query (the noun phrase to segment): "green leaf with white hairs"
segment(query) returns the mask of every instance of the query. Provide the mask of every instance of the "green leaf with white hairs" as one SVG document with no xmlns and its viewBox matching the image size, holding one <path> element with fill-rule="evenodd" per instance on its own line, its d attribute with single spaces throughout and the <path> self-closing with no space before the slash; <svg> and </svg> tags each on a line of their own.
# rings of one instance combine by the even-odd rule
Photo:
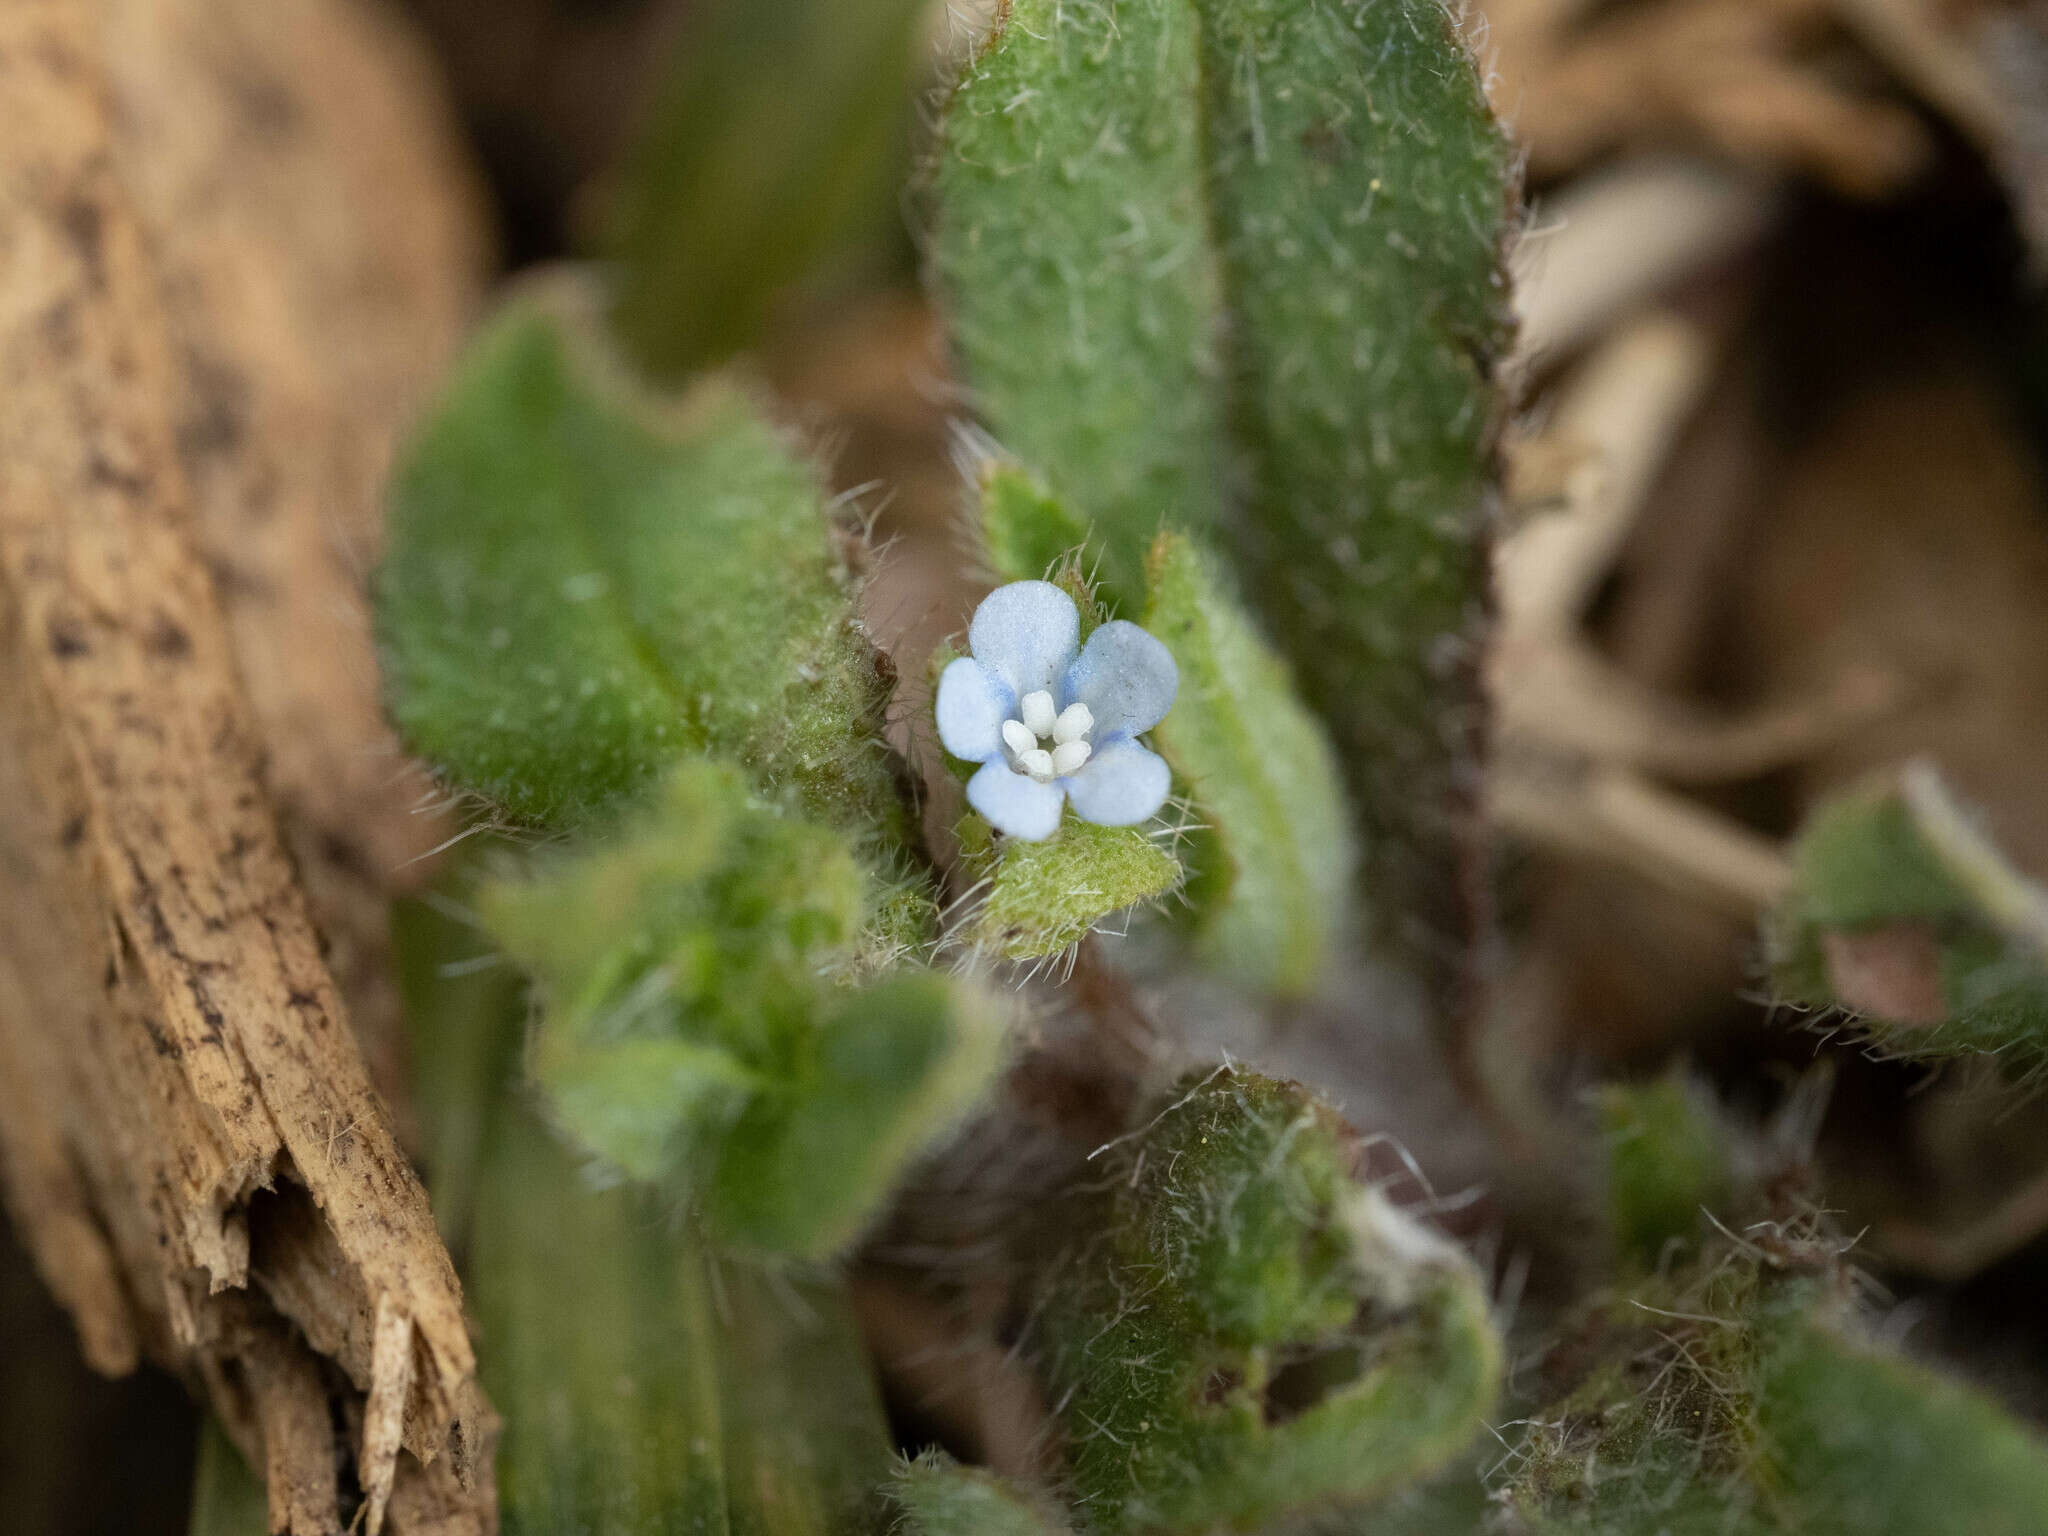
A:
<svg viewBox="0 0 2048 1536">
<path fill-rule="evenodd" d="M 939 221 L 932 249 L 951 332 L 975 400 L 998 440 L 1086 522 L 1103 555 L 1101 574 L 1108 593 L 1134 602 L 1142 591 L 1143 557 L 1164 516 L 1196 529 L 1220 529 L 1230 464 L 1217 319 L 1223 306 L 1218 263 L 1208 237 L 1197 102 L 1196 25 L 1186 0 L 1016 0 L 996 40 L 977 59 L 946 110 L 944 152 L 935 169 Z"/>
<path fill-rule="evenodd" d="M 1467 1258 L 1353 1179 L 1355 1144 L 1333 1112 L 1297 1086 L 1224 1067 L 1182 1083 L 1091 1161 L 1081 1185 L 1016 1240 L 1036 1257 L 1033 1324 L 1024 1344 L 1066 1434 L 1069 1485 L 1094 1528 L 1141 1532 L 1265 1529 L 1296 1516 L 1369 1503 L 1448 1464 L 1473 1442 L 1500 1386 L 1501 1356 L 1482 1280 Z"/>
<path fill-rule="evenodd" d="M 1843 792 L 1816 808 L 1795 844 L 1793 886 L 1765 923 L 1774 984 L 1782 997 L 1807 1008 L 1846 1010 L 1858 1028 L 1887 1051 L 1922 1059 L 1997 1053 L 2024 1072 L 2048 1060 L 2048 891 L 2016 869 L 1928 765 L 1918 763 L 1894 779 Z"/>
<path fill-rule="evenodd" d="M 715 1252 L 702 1228 L 643 1187 L 594 1180 L 586 1158 L 549 1129 L 518 1063 L 528 1012 L 520 979 L 509 967 L 476 968 L 482 935 L 438 911 L 407 903 L 395 923 L 436 1214 L 461 1268 L 481 1339 L 481 1379 L 503 1421 L 495 1459 L 504 1536 L 555 1536 L 571 1530 L 637 1536 L 699 1531 L 777 1536 L 879 1536 L 889 1523 L 878 1488 L 891 1466 L 887 1422 L 843 1282 L 784 1264 L 771 1274 Z"/>
<path fill-rule="evenodd" d="M 1000 1020 L 992 1003 L 959 978 L 923 970 L 903 972 L 866 985 L 834 991 L 820 1005 L 808 1051 L 787 1079 L 771 1084 L 732 1125 L 703 1205 L 712 1228 L 747 1248 L 817 1257 L 841 1251 L 858 1238 L 911 1161 L 957 1128 L 988 1088 L 1002 1057 Z"/>
<path fill-rule="evenodd" d="M 1764 1536 L 1922 1536 L 1933 1531 L 2015 1536 L 2035 1530 L 2048 1503 L 2048 1441 L 1982 1392 L 1901 1356 L 1879 1342 L 1876 1320 L 1864 1314 L 1838 1261 L 1845 1244 L 1763 1222 L 1743 1227 L 1772 1248 L 1713 1234 L 1703 1255 L 1598 1301 L 1557 1355 L 1569 1395 L 1535 1407 L 1494 1469 L 1497 1503 L 1535 1536 L 1715 1536 L 1732 1530 Z"/>
<path fill-rule="evenodd" d="M 2022 1536 L 2038 1529 L 2048 1505 L 2048 1440 L 1979 1391 L 1889 1351 L 1826 1302 L 1809 1309 L 1787 1304 L 1768 1310 L 1763 1319 L 1756 1415 L 1767 1458 L 1756 1468 L 1781 1510 L 1784 1530 L 1821 1536 L 1915 1536 L 1938 1531 L 1970 1532 L 1972 1536 Z"/>
<path fill-rule="evenodd" d="M 537 855 L 526 872 L 487 883 L 477 898 L 485 928 L 534 980 L 541 1008 L 527 1063 L 563 1127 L 606 1162 L 697 1210 L 720 1242 L 759 1251 L 821 1257 L 841 1249 L 873 1217 L 909 1159 L 952 1127 L 979 1096 L 1000 1061 L 1000 1021 L 966 982 L 929 972 L 904 972 L 863 983 L 862 949 L 885 891 L 868 876 L 843 835 L 753 794 L 737 770 L 700 760 L 680 765 L 652 803 L 579 851 Z"/>
<path fill-rule="evenodd" d="M 1018 0 L 949 103 L 936 175 L 935 265 L 963 374 L 994 436 L 1088 522 L 1109 596 L 1135 603 L 1146 551 L 1163 523 L 1236 558 L 1247 598 L 1331 731 L 1362 838 L 1362 877 L 1381 931 L 1415 936 L 1417 954 L 1443 953 L 1466 922 L 1458 883 L 1474 785 L 1490 433 L 1501 403 L 1490 371 L 1508 336 L 1502 249 L 1511 214 L 1511 152 L 1487 110 L 1477 73 L 1441 0 Z"/>
<path fill-rule="evenodd" d="M 449 781 L 520 821 L 568 827 L 612 809 L 682 757 L 707 752 L 736 762 L 817 817 L 882 847 L 901 838 L 905 818 L 879 727 L 888 688 L 856 618 L 846 575 L 834 563 L 822 483 L 736 381 L 708 377 L 674 402 L 647 395 L 615 363 L 577 285 L 563 277 L 515 298 L 479 338 L 400 460 L 389 494 L 389 550 L 378 580 L 378 615 L 390 709 L 409 743 Z"/>
<path fill-rule="evenodd" d="M 846 1281 L 833 1271 L 753 1264 L 723 1256 L 713 1264 L 713 1293 L 720 1367 L 729 1530 L 733 1536 L 885 1536 L 895 1524 L 877 1474 L 890 1466 L 891 1438 L 873 1362 Z"/>
<path fill-rule="evenodd" d="M 1167 645 L 1180 669 L 1180 689 L 1174 708 L 1154 731 L 1154 740 L 1194 803 L 1201 828 L 1190 861 L 1197 873 L 1188 890 L 1204 954 L 1221 970 L 1250 985 L 1287 994 L 1312 989 L 1347 920 L 1354 854 L 1335 757 L 1319 723 L 1296 698 L 1287 670 L 1243 614 L 1212 560 L 1184 535 L 1164 533 L 1151 550 L 1145 627 Z"/>
<path fill-rule="evenodd" d="M 1425 955 L 1468 927 L 1458 870 L 1468 864 L 1483 700 L 1478 668 L 1490 568 L 1486 556 L 1491 434 L 1505 402 L 1491 371 L 1510 334 L 1504 251 L 1512 216 L 1513 150 L 1489 112 L 1477 70 L 1442 0 L 1198 0 L 1210 195 L 1230 323 L 1234 421 L 1250 475 L 1249 501 L 1234 527 L 1251 601 L 1332 732 L 1361 833 L 1364 889 L 1382 933 L 1414 936 Z"/>
<path fill-rule="evenodd" d="M 719 1334 L 702 1238 L 639 1186 L 598 1187 L 516 1092 L 483 1147 L 483 1170 L 466 1244 L 466 1293 L 487 1345 L 481 1355 L 483 1383 L 504 1419 L 496 1460 L 506 1536 L 527 1536 L 592 1527 L 653 1536 L 683 1519 L 722 1516 L 728 1501 L 717 1350 Z"/>
</svg>

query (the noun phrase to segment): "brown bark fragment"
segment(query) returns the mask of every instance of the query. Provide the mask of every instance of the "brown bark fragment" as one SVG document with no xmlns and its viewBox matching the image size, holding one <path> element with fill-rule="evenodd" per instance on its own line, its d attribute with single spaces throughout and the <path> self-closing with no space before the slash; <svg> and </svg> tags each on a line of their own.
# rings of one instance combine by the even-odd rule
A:
<svg viewBox="0 0 2048 1536">
<path fill-rule="evenodd" d="M 362 1414 L 367 1484 L 392 1489 L 398 1444 L 438 1467 L 430 1497 L 390 1494 L 399 1529 L 490 1529 L 488 1493 L 468 1493 L 484 1423 L 456 1278 L 386 1110 L 373 1091 L 265 785 L 266 727 L 302 736 L 303 757 L 272 753 L 300 826 L 381 827 L 357 767 L 320 761 L 375 713 L 369 676 L 337 705 L 337 734 L 320 735 L 303 712 L 345 644 L 316 638 L 317 662 L 260 660 L 286 624 L 224 617 L 202 540 L 258 512 L 265 464 L 293 488 L 289 520 L 309 526 L 325 480 L 285 472 L 295 419 L 330 447 L 345 435 L 318 406 L 333 377 L 305 384 L 303 418 L 265 392 L 264 455 L 199 468 L 207 517 L 199 521 L 174 413 L 191 395 L 190 339 L 214 335 L 208 306 L 264 305 L 276 294 L 253 276 L 233 287 L 203 257 L 165 257 L 180 232 L 137 216 L 148 157 L 101 52 L 136 5 L 20 0 L 0 12 L 0 432 L 0 1131 L 0 1186 L 22 1235 L 100 1367 L 121 1370 L 142 1350 L 205 1381 L 225 1422 L 270 1474 L 273 1529 L 336 1530 L 334 1424 Z M 286 621 L 344 588 L 292 533 L 259 560 L 287 593 Z M 266 702 L 254 709 L 238 675 L 236 639 Z M 193 205 L 156 189 L 142 198 L 161 218 Z M 359 510 L 375 466 L 358 471 Z M 261 548 L 246 522 L 238 548 Z M 273 356 L 263 377 L 291 377 Z"/>
<path fill-rule="evenodd" d="M 1668 0 L 1655 4 L 1594 7 L 1579 0 L 1493 0 L 1483 8 L 1486 44 L 1500 55 L 1493 91 L 1495 105 L 1530 150 L 1532 176 L 1545 181 L 1627 148 L 1707 146 L 1741 162 L 1808 173 L 1853 197 L 1890 193 L 1926 165 L 1933 145 L 1919 119 L 1833 55 L 1839 0 Z"/>
<path fill-rule="evenodd" d="M 339 1536 L 334 1438 L 324 1386 L 315 1359 L 282 1333 L 252 1330 L 240 1358 L 261 1440 L 271 1531 L 304 1536 Z"/>
<path fill-rule="evenodd" d="M 498 1528 L 495 1489 L 487 1478 L 471 1489 L 462 1485 L 446 1458 L 424 1466 L 408 1454 L 400 1456 L 389 1508 L 389 1527 L 407 1536 L 494 1536 Z M 496 1421 L 487 1411 L 481 1415 L 484 1433 L 476 1454 L 480 1465 L 490 1465 L 495 1447 Z"/>
<path fill-rule="evenodd" d="M 40 1233 L 37 1257 L 40 1277 L 74 1319 L 87 1364 L 107 1375 L 124 1375 L 138 1364 L 139 1344 L 133 1319 L 120 1287 L 119 1264 L 94 1216 L 85 1182 L 72 1162 L 60 1128 L 28 1089 L 35 1078 L 20 1062 L 8 1059 L 9 1038 L 0 1032 L 0 1167 L 6 1170 L 7 1203 L 20 1227 Z M 11 972 L 0 971 L 0 1016 L 29 1016 Z"/>
<path fill-rule="evenodd" d="M 265 754 L 266 782 L 380 1091 L 403 1111 L 403 1036 L 386 926 L 390 890 L 421 873 L 417 858 L 449 834 L 440 817 L 414 813 L 428 783 L 408 766 L 382 716 L 364 583 L 381 550 L 381 489 L 395 440 L 453 352 L 478 303 L 484 254 L 476 198 L 421 60 L 380 6 L 321 0 L 99 0 L 113 113 L 113 149 L 156 270 L 172 355 L 175 442 L 191 493 L 196 539 L 216 589 Z"/>
<path fill-rule="evenodd" d="M 367 1528 L 373 1532 L 381 1529 L 396 1470 L 402 1431 L 403 1409 L 413 1378 L 413 1332 L 411 1322 L 388 1294 L 379 1300 L 374 1339 L 372 1374 L 361 1439 L 362 1480 L 367 1502 Z"/>
</svg>

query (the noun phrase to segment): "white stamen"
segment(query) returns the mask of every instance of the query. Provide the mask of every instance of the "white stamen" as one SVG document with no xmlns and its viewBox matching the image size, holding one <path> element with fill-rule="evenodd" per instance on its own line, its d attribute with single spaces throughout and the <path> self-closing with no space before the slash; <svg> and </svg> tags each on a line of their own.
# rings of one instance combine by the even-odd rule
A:
<svg viewBox="0 0 2048 1536">
<path fill-rule="evenodd" d="M 1005 720 L 1001 729 L 1003 739 L 1012 751 L 1020 756 L 1037 748 L 1039 740 L 1026 725 L 1016 720 Z"/>
<path fill-rule="evenodd" d="M 1058 745 L 1049 756 L 1056 775 L 1065 776 L 1077 770 L 1089 759 L 1092 749 L 1087 741 L 1065 741 Z"/>
<path fill-rule="evenodd" d="M 1044 749 L 1034 749 L 1019 754 L 1018 761 L 1019 768 L 1035 780 L 1042 783 L 1049 782 L 1056 776 L 1053 755 Z"/>
<path fill-rule="evenodd" d="M 1058 717 L 1051 731 L 1055 742 L 1064 745 L 1084 738 L 1094 725 L 1092 713 L 1084 703 L 1077 702 L 1068 706 Z"/>
<path fill-rule="evenodd" d="M 1043 689 L 1025 695 L 1020 702 L 1020 712 L 1023 724 L 1037 737 L 1052 735 L 1055 728 L 1057 715 L 1051 694 Z"/>
</svg>

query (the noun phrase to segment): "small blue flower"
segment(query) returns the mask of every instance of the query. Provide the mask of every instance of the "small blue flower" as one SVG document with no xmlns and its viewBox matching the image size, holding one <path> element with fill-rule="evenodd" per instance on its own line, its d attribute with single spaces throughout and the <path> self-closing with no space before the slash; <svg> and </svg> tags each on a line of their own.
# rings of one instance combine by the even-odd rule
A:
<svg viewBox="0 0 2048 1536">
<path fill-rule="evenodd" d="M 1160 641 L 1135 624 L 1118 620 L 1101 625 L 1080 648 L 1078 611 L 1068 594 L 1046 581 L 1021 581 L 998 588 L 981 603 L 969 627 L 970 656 L 951 661 L 940 678 L 935 712 L 941 741 L 953 756 L 983 764 L 966 786 L 969 802 L 1000 831 L 1023 840 L 1045 840 L 1056 832 L 1067 799 L 1083 819 L 1111 827 L 1142 823 L 1157 813 L 1167 797 L 1171 777 L 1166 762 L 1134 739 L 1166 716 L 1178 690 L 1177 664 Z"/>
</svg>

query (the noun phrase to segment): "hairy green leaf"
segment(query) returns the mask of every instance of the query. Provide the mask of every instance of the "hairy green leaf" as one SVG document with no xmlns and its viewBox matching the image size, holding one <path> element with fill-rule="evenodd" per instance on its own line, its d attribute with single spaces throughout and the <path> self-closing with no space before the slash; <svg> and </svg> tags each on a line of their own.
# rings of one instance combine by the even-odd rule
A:
<svg viewBox="0 0 2048 1536">
<path fill-rule="evenodd" d="M 711 753 L 736 761 L 822 819 L 886 841 L 900 830 L 903 815 L 879 729 L 886 691 L 832 558 L 820 482 L 734 382 L 708 378 L 675 405 L 641 395 L 610 365 L 564 289 L 515 300 L 482 335 L 408 449 L 390 489 L 390 549 L 379 578 L 379 617 L 391 711 L 411 744 L 449 780 L 523 821 L 565 826 L 612 807 L 683 755 Z"/>
<path fill-rule="evenodd" d="M 1740 1222 L 1741 1237 L 1714 1234 L 1693 1256 L 1597 1301 L 1564 1339 L 1543 1375 L 1566 1384 L 1563 1398 L 1533 1407 L 1508 1455 L 1496 1461 L 1497 1496 L 1525 1528 L 1551 1536 L 1713 1536 L 1732 1531 L 1805 1536 L 1918 1536 L 1928 1532 L 2017 1533 L 2033 1529 L 2048 1501 L 2048 1442 L 1981 1394 L 1880 1347 L 1842 1259 L 1847 1246 L 1811 1212 L 1788 1221 Z"/>
<path fill-rule="evenodd" d="M 1898 780 L 1843 793 L 1815 810 L 1794 849 L 1794 886 L 1765 923 L 1774 983 L 1785 998 L 1810 1008 L 1844 1008 L 1863 1032 L 1890 1052 L 1927 1059 L 1998 1052 L 2022 1071 L 2037 1068 L 2048 1055 L 2048 892 L 2016 871 L 1945 789 L 1930 767 L 1915 766 Z"/>
<path fill-rule="evenodd" d="M 713 1228 L 758 1249 L 820 1255 L 840 1250 L 856 1238 L 913 1157 L 952 1130 L 988 1085 L 999 1059 L 999 1022 L 988 1005 L 957 979 L 917 970 L 837 993 L 823 1001 L 809 1055 L 794 1077 L 759 1095 L 733 1125 L 705 1204 Z"/>
<path fill-rule="evenodd" d="M 876 1489 L 890 1467 L 887 1431 L 871 1371 L 842 1284 L 793 1269 L 767 1274 L 711 1250 L 700 1227 L 633 1185 L 602 1188 L 543 1121 L 518 1072 L 526 1009 L 516 974 L 474 965 L 483 936 L 425 906 L 408 906 L 397 925 L 436 1209 L 461 1264 L 480 1336 L 483 1381 L 504 1421 L 496 1459 L 505 1536 L 585 1531 L 611 1536 L 712 1532 L 727 1536 L 878 1536 L 888 1522 Z"/>
<path fill-rule="evenodd" d="M 1090 1165 L 1087 1186 L 1055 1218 L 1066 1247 L 1039 1276 L 1035 1349 L 1069 1444 L 1072 1487 L 1094 1526 L 1132 1531 L 1255 1529 L 1291 1515 L 1371 1500 L 1446 1464 L 1470 1443 L 1499 1386 L 1500 1354 L 1480 1280 L 1464 1257 L 1351 1179 L 1351 1144 L 1333 1113 L 1297 1087 L 1222 1067 L 1183 1087 L 1136 1132 L 1113 1143 Z"/>
<path fill-rule="evenodd" d="M 2048 1442 L 1979 1392 L 1885 1351 L 1821 1318 L 1786 1306 L 1767 1319 L 1757 1413 L 1768 1460 L 1766 1475 L 1780 1485 L 1785 1529 L 1823 1536 L 1913 1536 L 1942 1531 L 1968 1532 L 1975 1536 L 2018 1536 L 2038 1530 L 2048 1503 Z"/>
<path fill-rule="evenodd" d="M 1646 1268 L 1656 1268 L 1674 1244 L 1694 1237 L 1701 1224 L 1701 1211 L 1716 1212 L 1730 1189 L 1729 1147 L 1709 1101 L 1684 1075 L 1673 1073 L 1648 1084 L 1606 1084 L 1598 1091 L 1597 1102 L 1608 1155 L 1608 1211 L 1616 1245 L 1629 1260 Z"/>
<path fill-rule="evenodd" d="M 1473 785 L 1489 436 L 1499 405 L 1490 369 L 1508 331 L 1501 249 L 1510 209 L 1510 152 L 1487 111 L 1476 73 L 1440 0 L 1019 0 L 950 102 L 938 170 L 935 260 L 964 373 L 995 436 L 1090 524 L 1110 596 L 1134 599 L 1145 551 L 1163 522 L 1231 551 L 1244 563 L 1247 595 L 1331 729 L 1363 836 L 1363 874 L 1384 931 L 1413 934 L 1423 948 L 1463 923 L 1455 878 Z"/>
<path fill-rule="evenodd" d="M 1180 693 L 1153 737 L 1195 802 L 1204 831 L 1192 862 L 1200 873 L 1189 888 L 1206 953 L 1219 968 L 1257 987 L 1285 993 L 1312 989 L 1347 914 L 1353 850 L 1334 756 L 1317 720 L 1298 702 L 1285 668 L 1244 617 L 1210 560 L 1187 537 L 1167 532 L 1152 548 L 1145 626 L 1172 650 L 1180 671 Z"/>
<path fill-rule="evenodd" d="M 1186 0 L 1017 0 L 999 37 L 978 58 L 947 109 L 944 153 L 935 170 L 940 219 L 933 248 L 954 340 L 981 411 L 1003 445 L 1087 520 L 1100 549 L 1108 594 L 1134 603 L 1142 590 L 1142 559 L 1163 517 L 1197 530 L 1220 527 L 1229 463 L 1217 319 L 1223 306 L 1216 256 L 1208 236 L 1199 127 L 1196 19 Z"/>
<path fill-rule="evenodd" d="M 1484 610 L 1490 433 L 1502 406 L 1491 369 L 1509 334 L 1503 261 L 1512 159 L 1448 10 L 1436 0 L 1198 0 L 1212 210 L 1230 318 L 1234 424 L 1250 469 L 1250 503 L 1235 526 L 1254 604 L 1333 734 L 1362 832 L 1365 885 L 1385 932 L 1417 932 L 1422 944 L 1464 927 L 1456 878 L 1475 784 L 1476 727 L 1482 711 L 1477 655 Z"/>
<path fill-rule="evenodd" d="M 858 986 L 832 979 L 857 972 L 864 925 L 879 894 L 841 835 L 753 795 L 737 770 L 698 760 L 678 767 L 657 799 L 611 836 L 575 852 L 537 859 L 529 876 L 492 882 L 477 901 L 487 929 L 534 979 L 542 1008 L 528 1063 L 564 1126 L 614 1167 L 696 1205 L 719 1241 L 769 1251 L 823 1256 L 848 1242 L 878 1207 L 904 1163 L 969 1107 L 997 1065 L 1000 1025 L 962 982 L 931 973 L 906 973 Z"/>
<path fill-rule="evenodd" d="M 844 1282 L 833 1275 L 763 1268 L 725 1257 L 713 1266 L 714 1317 L 718 1332 L 730 1536 L 880 1536 L 894 1525 L 875 1474 L 889 1454 L 888 1429 L 872 1363 Z"/>
<path fill-rule="evenodd" d="M 467 1291 L 485 1343 L 483 1381 L 505 1420 L 498 1449 L 503 1522 L 510 1536 L 574 1530 L 602 1511 L 609 1529 L 625 1533 L 668 1531 L 723 1510 L 726 1501 L 716 1323 L 702 1246 L 643 1190 L 625 1185 L 599 1191 L 529 1109 L 503 1116 L 489 1141 L 468 1247 Z"/>
</svg>

